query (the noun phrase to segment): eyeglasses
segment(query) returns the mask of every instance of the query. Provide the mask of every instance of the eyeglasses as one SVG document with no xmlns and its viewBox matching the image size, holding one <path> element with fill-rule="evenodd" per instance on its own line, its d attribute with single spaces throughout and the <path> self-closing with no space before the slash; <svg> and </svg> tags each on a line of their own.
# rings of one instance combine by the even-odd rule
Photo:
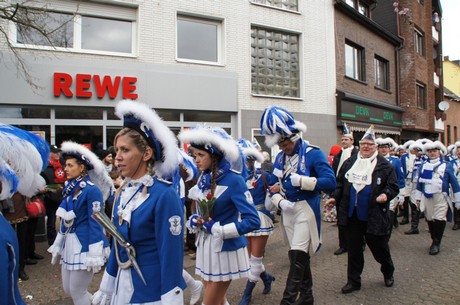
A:
<svg viewBox="0 0 460 305">
<path fill-rule="evenodd" d="M 375 143 L 369 142 L 360 142 L 360 144 L 359 142 L 360 146 L 375 146 Z"/>
</svg>

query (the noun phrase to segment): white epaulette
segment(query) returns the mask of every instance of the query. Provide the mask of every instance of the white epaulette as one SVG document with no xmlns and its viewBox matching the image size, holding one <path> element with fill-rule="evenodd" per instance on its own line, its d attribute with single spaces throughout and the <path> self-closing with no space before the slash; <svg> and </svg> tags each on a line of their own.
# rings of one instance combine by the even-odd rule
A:
<svg viewBox="0 0 460 305">
<path fill-rule="evenodd" d="M 241 171 L 238 171 L 234 169 L 231 169 L 229 170 L 239 175 L 241 175 Z"/>
<path fill-rule="evenodd" d="M 94 186 L 94 183 L 91 181 L 86 181 L 87 183 L 88 184 L 92 186 Z"/>
<path fill-rule="evenodd" d="M 320 147 L 315 145 L 309 144 L 308 143 L 309 147 L 306 149 L 306 153 L 307 153 L 313 149 L 318 149 L 319 151 Z"/>
</svg>

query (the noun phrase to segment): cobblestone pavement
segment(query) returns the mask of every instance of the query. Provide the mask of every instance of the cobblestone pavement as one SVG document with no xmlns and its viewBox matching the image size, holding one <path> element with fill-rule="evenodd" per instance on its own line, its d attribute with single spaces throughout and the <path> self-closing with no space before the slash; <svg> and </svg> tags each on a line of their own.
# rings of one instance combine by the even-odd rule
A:
<svg viewBox="0 0 460 305">
<path fill-rule="evenodd" d="M 399 226 L 393 233 L 390 243 L 393 260 L 396 266 L 394 287 L 385 288 L 379 264 L 375 262 L 368 248 L 365 252 L 365 262 L 361 290 L 344 296 L 339 290 L 346 282 L 346 274 L 347 254 L 336 256 L 332 254 L 337 247 L 337 227 L 330 223 L 322 222 L 323 245 L 320 251 L 312 258 L 315 304 L 362 304 L 366 305 L 381 304 L 423 304 L 427 305 L 460 304 L 460 231 L 451 231 L 452 225 L 448 223 L 445 231 L 440 254 L 436 256 L 427 255 L 431 242 L 426 222 L 421 220 L 419 235 L 404 235 L 404 231 L 409 229 L 409 225 Z M 50 255 L 46 253 L 47 242 L 37 243 L 37 252 L 46 256 L 46 260 L 41 260 L 37 265 L 27 266 L 26 271 L 31 278 L 27 281 L 19 283 L 20 290 L 27 304 L 42 305 L 72 305 L 70 298 L 64 294 L 61 286 L 60 267 L 50 265 Z M 279 222 L 275 231 L 269 241 L 264 262 L 267 270 L 276 276 L 272 291 L 269 295 L 262 295 L 262 283 L 258 284 L 253 292 L 252 305 L 270 305 L 279 304 L 283 291 L 289 267 L 287 254 L 288 248 L 283 239 Z M 228 292 L 229 303 L 235 305 L 239 303 L 246 280 L 237 280 L 232 283 Z M 183 266 L 194 275 L 194 261 L 186 254 Z M 103 273 L 96 274 L 90 286 L 90 292 L 96 292 Z M 188 305 L 189 293 L 186 289 L 185 296 Z"/>
</svg>

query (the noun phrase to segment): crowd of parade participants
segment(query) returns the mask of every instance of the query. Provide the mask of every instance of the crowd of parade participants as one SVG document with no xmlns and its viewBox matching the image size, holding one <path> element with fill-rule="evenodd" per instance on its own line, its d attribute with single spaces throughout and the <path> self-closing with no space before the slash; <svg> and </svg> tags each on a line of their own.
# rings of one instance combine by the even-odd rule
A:
<svg viewBox="0 0 460 305">
<path fill-rule="evenodd" d="M 361 289 L 361 275 L 364 265 L 364 250 L 367 245 L 376 261 L 380 263 L 384 286 L 391 287 L 395 284 L 394 269 L 389 243 L 393 227 L 411 224 L 405 235 L 419 234 L 420 219 L 427 221 L 432 243 L 426 254 L 435 255 L 441 251 L 441 242 L 447 222 L 453 220 L 452 230 L 459 230 L 460 188 L 460 141 L 446 148 L 441 142 L 425 139 L 411 140 L 399 146 L 392 138 L 376 137 L 372 125 L 355 146 L 353 134 L 344 123 L 340 147 L 336 146 L 329 160 L 321 150 L 303 138 L 307 128 L 285 109 L 274 106 L 265 109 L 259 127 L 268 147 L 279 146 L 279 152 L 272 163 L 266 152 L 262 153 L 259 143 L 243 138 L 235 140 L 222 128 L 201 124 L 174 134 L 152 108 L 139 102 L 124 100 L 115 105 L 115 113 L 123 122 L 123 128 L 116 134 L 112 148 L 93 152 L 84 145 L 68 140 L 56 147 L 37 135 L 10 125 L 0 124 L 0 304 L 25 304 L 18 288 L 18 280 L 29 280 L 25 267 L 45 257 L 35 252 L 35 234 L 38 216 L 46 216 L 46 230 L 51 264 L 60 265 L 63 290 L 76 305 L 120 305 L 129 304 L 178 305 L 183 304 L 228 305 L 227 292 L 233 280 L 245 278 L 246 283 L 239 305 L 250 305 L 254 287 L 261 282 L 264 294 L 270 294 L 276 278 L 264 265 L 266 246 L 277 222 L 288 242 L 287 256 L 289 263 L 286 283 L 275 282 L 285 288 L 279 304 L 314 304 L 312 275 L 310 262 L 321 246 L 321 217 L 323 206 L 336 209 L 339 247 L 333 254 L 347 254 L 347 278 L 341 292 L 345 294 Z M 188 247 L 196 261 L 194 276 L 183 268 L 184 247 Z M 104 272 L 97 292 L 89 293 L 88 287 L 96 272 Z M 184 299 L 184 289 L 190 289 L 189 298 Z M 179 142 L 186 145 L 187 150 L 179 149 Z"/>
</svg>

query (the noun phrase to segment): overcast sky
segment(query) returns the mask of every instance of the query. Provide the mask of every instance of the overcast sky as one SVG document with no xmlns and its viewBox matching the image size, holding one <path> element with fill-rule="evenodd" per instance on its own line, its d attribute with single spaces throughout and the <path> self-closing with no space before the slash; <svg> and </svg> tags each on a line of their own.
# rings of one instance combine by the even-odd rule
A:
<svg viewBox="0 0 460 305">
<path fill-rule="evenodd" d="M 460 29 L 460 0 L 441 0 L 442 12 L 442 22 L 443 56 L 449 56 L 450 60 L 460 60 L 460 37 L 459 33 Z"/>
</svg>

